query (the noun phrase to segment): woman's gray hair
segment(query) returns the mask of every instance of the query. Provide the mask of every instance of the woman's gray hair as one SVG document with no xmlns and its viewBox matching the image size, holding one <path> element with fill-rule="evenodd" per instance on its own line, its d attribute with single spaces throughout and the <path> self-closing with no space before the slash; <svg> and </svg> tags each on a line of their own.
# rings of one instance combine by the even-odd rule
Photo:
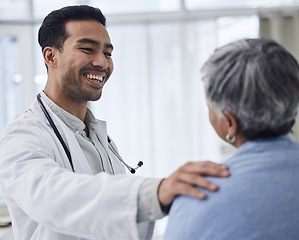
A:
<svg viewBox="0 0 299 240">
<path fill-rule="evenodd" d="M 261 39 L 246 39 L 237 41 L 224 46 L 216 50 L 209 60 L 205 63 L 202 69 L 203 78 L 207 100 L 212 108 L 219 112 L 228 111 L 235 115 L 244 134 L 247 139 L 268 138 L 276 137 L 290 132 L 295 120 L 297 112 L 299 100 L 299 67 L 297 62 L 293 56 L 283 47 L 271 39 L 259 38 Z"/>
</svg>

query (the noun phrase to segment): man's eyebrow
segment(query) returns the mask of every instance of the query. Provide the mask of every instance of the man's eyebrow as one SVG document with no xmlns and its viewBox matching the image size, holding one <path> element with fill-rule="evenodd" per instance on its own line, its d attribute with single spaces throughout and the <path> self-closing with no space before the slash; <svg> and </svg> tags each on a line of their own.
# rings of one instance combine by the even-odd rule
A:
<svg viewBox="0 0 299 240">
<path fill-rule="evenodd" d="M 83 38 L 76 41 L 79 43 L 89 43 L 95 45 L 99 45 L 101 44 L 97 41 L 87 38 Z"/>
<path fill-rule="evenodd" d="M 95 45 L 100 45 L 100 42 L 87 38 L 83 38 L 81 39 L 80 39 L 76 42 L 81 43 L 87 43 Z M 103 46 L 105 46 L 105 48 L 111 48 L 109 49 L 113 50 L 113 45 L 109 43 L 107 43 Z"/>
<path fill-rule="evenodd" d="M 109 49 L 113 50 L 113 45 L 109 43 L 108 45 L 108 43 L 106 44 L 105 45 L 106 48 L 111 48 Z"/>
</svg>

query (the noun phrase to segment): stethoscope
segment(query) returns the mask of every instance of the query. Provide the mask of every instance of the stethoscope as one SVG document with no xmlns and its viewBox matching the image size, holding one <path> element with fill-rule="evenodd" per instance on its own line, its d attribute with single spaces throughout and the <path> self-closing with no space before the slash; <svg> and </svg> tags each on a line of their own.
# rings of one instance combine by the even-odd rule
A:
<svg viewBox="0 0 299 240">
<path fill-rule="evenodd" d="M 72 159 L 70 152 L 65 143 L 62 137 L 53 121 L 45 107 L 41 100 L 41 97 L 40 92 L 37 96 L 37 99 L 40 106 L 44 114 L 49 122 L 55 133 L 61 144 L 62 145 L 67 156 L 73 172 L 75 172 Z M 137 171 L 135 170 L 137 169 L 143 165 L 143 161 L 139 161 L 136 168 L 130 167 L 129 165 L 125 163 L 125 162 L 114 147 L 111 142 L 110 138 L 108 137 L 107 136 L 108 143 L 108 147 L 119 160 L 122 164 L 123 163 L 126 168 L 133 174 Z"/>
</svg>

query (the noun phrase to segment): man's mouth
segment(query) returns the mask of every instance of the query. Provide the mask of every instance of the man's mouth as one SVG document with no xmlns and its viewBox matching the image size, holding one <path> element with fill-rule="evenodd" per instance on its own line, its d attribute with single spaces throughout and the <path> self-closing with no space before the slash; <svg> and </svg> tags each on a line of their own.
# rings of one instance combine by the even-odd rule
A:
<svg viewBox="0 0 299 240">
<path fill-rule="evenodd" d="M 90 74 L 84 74 L 84 76 L 90 79 L 98 82 L 102 82 L 103 80 L 103 76 L 101 76 Z"/>
</svg>

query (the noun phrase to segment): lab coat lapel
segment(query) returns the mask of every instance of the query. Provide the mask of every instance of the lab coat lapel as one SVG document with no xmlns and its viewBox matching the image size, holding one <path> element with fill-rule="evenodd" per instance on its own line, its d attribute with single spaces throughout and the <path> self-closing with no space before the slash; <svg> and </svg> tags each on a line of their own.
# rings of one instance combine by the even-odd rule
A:
<svg viewBox="0 0 299 240">
<path fill-rule="evenodd" d="M 93 175 L 92 169 L 91 169 L 81 148 L 80 148 L 79 144 L 74 135 L 74 134 L 63 122 L 55 113 L 53 113 L 49 106 L 45 103 L 44 102 L 45 107 L 57 128 L 66 144 L 71 154 L 72 159 L 75 171 L 75 172 L 80 173 L 87 173 Z M 57 141 L 57 145 L 60 146 L 61 145 L 60 152 L 61 152 L 61 156 L 63 156 L 63 163 L 59 163 L 60 165 L 65 166 L 69 166 L 69 169 L 71 169 L 69 161 L 65 152 L 57 137 L 55 135 L 55 137 Z M 37 101 L 35 101 L 34 105 L 37 110 L 43 115 L 43 113 L 39 106 Z M 44 116 L 45 121 L 49 121 L 45 118 Z M 53 130 L 53 134 L 55 134 L 54 132 Z"/>
</svg>

